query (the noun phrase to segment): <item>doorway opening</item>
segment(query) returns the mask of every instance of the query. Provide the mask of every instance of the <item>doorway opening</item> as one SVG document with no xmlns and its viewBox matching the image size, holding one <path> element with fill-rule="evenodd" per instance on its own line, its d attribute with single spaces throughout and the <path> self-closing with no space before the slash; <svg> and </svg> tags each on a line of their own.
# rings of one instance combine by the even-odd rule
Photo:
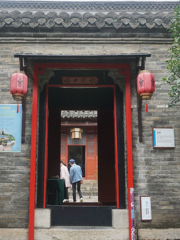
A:
<svg viewBox="0 0 180 240">
<path fill-rule="evenodd" d="M 98 143 L 96 148 L 98 157 L 97 172 L 96 176 L 98 177 L 98 201 L 93 205 L 108 206 L 115 206 L 125 208 L 125 191 L 124 152 L 123 104 L 123 96 L 118 86 L 110 84 L 104 85 L 69 85 L 57 84 L 57 77 L 41 92 L 40 105 L 41 107 L 45 101 L 46 104 L 44 108 L 40 107 L 40 120 L 48 131 L 48 136 L 47 131 L 43 132 L 43 125 L 40 124 L 42 134 L 39 134 L 42 138 L 45 133 L 45 150 L 39 146 L 40 157 L 38 157 L 44 161 L 38 163 L 44 165 L 44 173 L 48 173 L 43 175 L 41 171 L 41 167 L 37 168 L 40 170 L 38 174 L 39 178 L 39 187 L 42 182 L 41 179 L 46 183 L 46 179 L 52 176 L 60 175 L 59 161 L 61 157 L 61 140 L 60 136 L 63 128 L 61 128 L 61 112 L 66 110 L 69 111 L 97 111 L 98 113 L 97 121 Z M 44 184 L 43 197 L 43 206 L 46 206 L 46 185 Z M 38 204 L 41 205 L 41 192 L 38 192 Z M 48 156 L 42 159 L 43 152 Z M 119 201 L 119 196 L 121 196 L 121 201 Z M 117 127 L 116 121 L 119 123 Z M 86 171 L 84 176 L 87 176 Z"/>
<path fill-rule="evenodd" d="M 74 159 L 76 164 L 80 166 L 82 171 L 83 183 L 81 186 L 81 190 L 83 194 L 83 202 L 88 203 L 93 203 L 98 202 L 98 138 L 97 134 L 98 126 L 97 120 L 98 116 L 98 110 L 61 110 L 61 131 L 60 158 L 67 167 L 70 173 L 70 166 L 68 163 L 70 159 Z M 73 202 L 72 193 L 72 188 L 68 188 L 68 197 L 70 198 L 64 200 L 63 204 L 67 203 L 68 204 Z M 62 176 L 61 173 L 60 171 L 60 176 Z"/>
<path fill-rule="evenodd" d="M 82 175 L 84 179 L 85 177 L 85 146 L 68 146 L 68 159 L 75 159 L 76 164 L 80 166 L 82 170 Z"/>
<path fill-rule="evenodd" d="M 74 159 L 77 164 L 81 166 L 83 174 L 83 180 L 98 180 L 97 176 L 98 176 L 98 110 L 61 110 L 61 136 L 60 153 L 61 157 L 59 158 L 68 166 L 69 159 Z"/>
<path fill-rule="evenodd" d="M 105 86 L 101 87 L 66 87 L 66 88 L 50 85 L 48 88 L 48 108 L 49 112 L 48 123 L 48 167 L 47 172 L 48 180 L 55 176 L 60 176 L 60 170 L 59 163 L 61 156 L 61 150 L 60 146 L 65 145 L 61 141 L 60 134 L 65 126 L 61 126 L 61 111 L 69 110 L 88 111 L 98 111 L 97 121 L 98 143 L 96 145 L 94 140 L 96 135 L 94 127 L 83 126 L 84 131 L 83 135 L 85 140 L 85 144 L 86 148 L 81 148 L 81 156 L 86 155 L 87 166 L 83 166 L 83 160 L 81 159 L 82 168 L 85 178 L 98 176 L 98 203 L 102 205 L 116 205 L 116 178 L 115 146 L 114 123 L 114 87 L 110 86 L 106 87 Z M 97 167 L 91 177 L 93 159 L 96 154 L 94 152 L 98 152 L 98 165 L 93 163 Z M 69 148 L 68 146 L 67 152 L 71 153 L 76 148 Z M 78 147 L 74 153 L 74 154 L 78 154 Z M 70 128 L 69 126 L 67 133 L 68 135 L 70 132 Z M 72 156 L 73 160 L 74 156 Z"/>
</svg>

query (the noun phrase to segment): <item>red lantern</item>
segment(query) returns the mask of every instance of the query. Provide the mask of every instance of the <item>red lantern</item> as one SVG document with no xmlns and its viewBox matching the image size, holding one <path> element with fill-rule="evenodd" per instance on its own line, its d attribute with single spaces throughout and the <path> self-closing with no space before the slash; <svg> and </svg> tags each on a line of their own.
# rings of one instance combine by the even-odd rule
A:
<svg viewBox="0 0 180 240">
<path fill-rule="evenodd" d="M 10 92 L 15 100 L 17 101 L 21 101 L 23 99 L 27 92 L 28 80 L 27 76 L 22 72 L 17 72 L 19 73 L 13 73 L 11 77 L 10 88 Z M 19 111 L 17 106 L 17 112 Z"/>
<path fill-rule="evenodd" d="M 146 100 L 151 99 L 151 97 L 153 93 L 155 90 L 155 80 L 154 76 L 151 72 L 144 70 L 142 72 L 141 70 L 137 78 L 137 91 L 139 95 L 140 93 L 141 98 Z M 146 103 L 146 112 L 148 112 L 148 107 Z"/>
<path fill-rule="evenodd" d="M 20 72 L 18 73 L 13 73 L 11 77 L 10 89 L 10 93 L 12 94 L 14 99 L 18 101 L 23 99 L 23 98 L 27 92 L 28 80 L 27 76 L 24 73 Z"/>
</svg>

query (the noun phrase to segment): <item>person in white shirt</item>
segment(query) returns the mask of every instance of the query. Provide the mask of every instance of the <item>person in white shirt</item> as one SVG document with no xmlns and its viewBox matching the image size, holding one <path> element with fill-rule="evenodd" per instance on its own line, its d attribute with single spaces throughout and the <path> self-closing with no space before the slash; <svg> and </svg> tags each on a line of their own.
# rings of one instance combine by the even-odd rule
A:
<svg viewBox="0 0 180 240">
<path fill-rule="evenodd" d="M 60 179 L 64 179 L 65 180 L 65 184 L 66 196 L 65 202 L 69 202 L 69 199 L 68 188 L 72 187 L 71 186 L 69 178 L 69 172 L 67 168 L 63 162 L 64 161 L 60 161 Z"/>
</svg>

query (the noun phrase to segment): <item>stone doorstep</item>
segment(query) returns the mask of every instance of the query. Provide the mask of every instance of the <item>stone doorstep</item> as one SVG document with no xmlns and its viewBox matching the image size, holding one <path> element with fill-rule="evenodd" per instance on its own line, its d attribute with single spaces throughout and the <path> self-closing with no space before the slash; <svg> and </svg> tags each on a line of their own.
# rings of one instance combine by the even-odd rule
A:
<svg viewBox="0 0 180 240">
<path fill-rule="evenodd" d="M 93 202 L 97 203 L 98 201 L 98 197 L 96 196 L 84 196 L 83 194 L 83 201 L 84 203 L 88 202 L 92 203 Z M 69 202 L 72 203 L 73 201 L 73 197 L 71 196 L 69 196 Z M 77 198 L 77 202 L 80 202 L 79 195 Z"/>
<path fill-rule="evenodd" d="M 35 228 L 44 229 L 49 229 L 51 226 L 51 209 L 45 208 L 47 209 L 35 209 Z M 117 229 L 127 229 L 129 228 L 128 221 L 128 210 L 112 209 L 112 228 Z"/>
</svg>

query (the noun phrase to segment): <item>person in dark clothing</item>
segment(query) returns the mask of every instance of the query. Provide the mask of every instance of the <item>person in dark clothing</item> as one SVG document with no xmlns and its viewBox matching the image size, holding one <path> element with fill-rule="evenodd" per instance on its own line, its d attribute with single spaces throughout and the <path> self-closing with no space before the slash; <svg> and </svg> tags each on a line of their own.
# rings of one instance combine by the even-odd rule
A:
<svg viewBox="0 0 180 240">
<path fill-rule="evenodd" d="M 70 159 L 72 160 L 69 160 L 69 163 L 71 167 L 70 170 L 70 183 L 72 184 L 73 194 L 73 201 L 76 202 L 76 184 L 77 186 L 77 190 L 80 198 L 80 202 L 83 202 L 83 199 L 81 191 L 81 183 L 83 179 L 82 176 L 82 171 L 80 166 L 75 164 L 75 160 L 74 159 Z"/>
</svg>

